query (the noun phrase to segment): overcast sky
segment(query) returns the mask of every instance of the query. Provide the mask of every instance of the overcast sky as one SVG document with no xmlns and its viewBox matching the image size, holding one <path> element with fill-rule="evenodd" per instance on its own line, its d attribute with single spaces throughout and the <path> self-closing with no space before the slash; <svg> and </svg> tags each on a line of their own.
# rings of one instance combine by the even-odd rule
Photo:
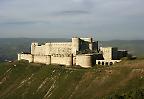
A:
<svg viewBox="0 0 144 99">
<path fill-rule="evenodd" d="M 97 39 L 99 40 L 124 39 L 144 39 L 144 0 L 0 0 L 0 38 L 7 37 L 5 38 L 12 37 L 33 37 L 56 38 L 70 38 L 74 36 L 83 36 L 81 37 L 88 36 L 93 36 Z"/>
</svg>

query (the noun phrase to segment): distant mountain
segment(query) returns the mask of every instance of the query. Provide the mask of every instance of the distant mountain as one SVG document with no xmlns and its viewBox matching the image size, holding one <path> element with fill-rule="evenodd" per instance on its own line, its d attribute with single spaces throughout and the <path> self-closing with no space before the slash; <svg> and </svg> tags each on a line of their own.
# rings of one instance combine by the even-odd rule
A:
<svg viewBox="0 0 144 99">
<path fill-rule="evenodd" d="M 62 42 L 69 41 L 71 40 L 67 39 L 59 38 L 61 39 L 57 38 L 51 38 L 53 39 L 49 38 L 48 39 L 44 38 L 0 38 L 0 61 L 11 60 L 16 60 L 17 58 L 17 53 L 24 52 L 30 52 L 30 47 L 32 42 L 39 42 L 41 44 L 45 42 L 59 42 L 64 41 Z"/>
<path fill-rule="evenodd" d="M 41 44 L 45 42 L 60 42 L 71 41 L 71 39 L 59 38 L 0 38 L 0 61 L 9 60 L 16 60 L 17 58 L 17 53 L 22 52 L 30 52 L 30 48 L 31 42 L 40 42 Z M 114 40 L 112 41 L 99 41 L 99 46 L 108 46 L 119 47 L 121 49 L 125 49 L 132 53 L 133 54 L 139 57 L 144 57 L 144 52 L 143 54 L 144 48 L 144 40 Z"/>
<path fill-rule="evenodd" d="M 118 47 L 120 49 L 124 49 L 129 51 L 130 53 L 139 57 L 144 57 L 144 51 L 143 53 L 144 49 L 144 40 L 115 40 L 111 41 L 102 41 L 98 42 L 101 43 L 98 45 L 103 46 L 109 46 Z"/>
</svg>

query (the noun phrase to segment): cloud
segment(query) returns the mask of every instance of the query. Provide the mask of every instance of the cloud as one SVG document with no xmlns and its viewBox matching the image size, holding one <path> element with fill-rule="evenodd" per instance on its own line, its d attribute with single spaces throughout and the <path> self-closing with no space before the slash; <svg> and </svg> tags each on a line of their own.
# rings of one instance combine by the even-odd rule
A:
<svg viewBox="0 0 144 99">
<path fill-rule="evenodd" d="M 91 13 L 89 11 L 81 10 L 67 10 L 65 11 L 61 11 L 54 14 L 55 15 L 57 16 L 62 15 L 60 16 L 65 15 L 83 15 L 87 14 L 86 15 Z"/>
<path fill-rule="evenodd" d="M 15 19 L 17 20 L 13 19 L 8 19 L 10 20 L 5 20 L 0 22 L 0 25 L 6 25 L 4 26 L 9 25 L 28 25 L 41 24 L 41 25 L 44 24 L 52 24 L 48 21 L 44 21 L 32 20 L 28 21 L 30 20 L 21 20 Z"/>
<path fill-rule="evenodd" d="M 136 31 L 134 30 L 137 30 L 140 35 L 144 32 L 143 25 L 144 27 L 144 5 L 143 7 L 144 0 L 59 0 L 61 1 L 55 0 L 0 0 L 0 26 L 1 24 L 0 31 L 0 36 L 4 33 L 10 33 L 14 36 L 23 31 L 27 34 L 28 33 L 32 35 L 39 32 L 40 34 L 41 32 L 46 33 L 42 35 L 48 35 L 52 36 L 51 33 L 60 33 L 63 37 L 66 33 L 68 35 L 66 36 L 71 36 L 73 32 L 78 32 L 78 35 L 81 31 L 83 33 L 87 32 L 91 32 L 98 37 L 100 37 L 104 39 L 109 38 L 107 39 L 112 39 L 113 37 L 112 33 L 116 33 L 118 35 L 117 33 L 120 33 L 119 36 L 115 36 L 116 37 L 123 37 L 123 33 L 124 35 L 125 33 L 127 38 L 131 38 L 128 35 L 135 36 Z M 17 26 L 22 26 L 21 30 L 18 30 Z M 7 31 L 7 29 L 11 30 L 12 28 L 13 34 L 11 31 Z"/>
<path fill-rule="evenodd" d="M 16 21 L 12 22 L 8 22 L 0 23 L 1 24 L 14 24 L 16 25 L 27 24 L 25 25 L 30 24 L 36 24 L 36 22 L 30 21 L 21 21 L 17 22 Z"/>
</svg>

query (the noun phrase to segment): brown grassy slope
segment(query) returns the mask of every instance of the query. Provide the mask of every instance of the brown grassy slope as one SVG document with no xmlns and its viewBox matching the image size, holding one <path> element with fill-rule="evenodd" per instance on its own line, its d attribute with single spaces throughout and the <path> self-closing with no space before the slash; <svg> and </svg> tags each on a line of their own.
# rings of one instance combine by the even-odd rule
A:
<svg viewBox="0 0 144 99">
<path fill-rule="evenodd" d="M 144 89 L 144 60 L 135 60 L 131 61 L 125 61 L 118 64 L 114 65 L 111 67 L 107 67 L 99 68 L 90 72 L 86 72 L 81 81 L 77 86 L 77 87 L 73 95 L 73 98 L 91 98 L 95 98 L 102 97 L 110 95 L 114 93 L 118 94 L 122 92 L 134 90 L 138 88 L 143 89 Z"/>
<path fill-rule="evenodd" d="M 51 65 L 45 66 L 47 65 L 34 64 L 24 63 L 1 63 L 0 66 L 0 95 L 1 99 L 40 99 L 44 98 L 53 99 L 91 99 L 104 98 L 108 98 L 113 95 L 122 95 L 126 93 L 132 91 L 144 89 L 144 60 L 133 60 L 129 61 L 124 61 L 115 65 L 111 66 L 96 66 L 90 69 L 84 69 L 68 68 L 57 66 Z M 137 97 L 139 96 L 135 93 L 133 97 Z M 14 65 L 16 64 L 16 68 Z"/>
</svg>

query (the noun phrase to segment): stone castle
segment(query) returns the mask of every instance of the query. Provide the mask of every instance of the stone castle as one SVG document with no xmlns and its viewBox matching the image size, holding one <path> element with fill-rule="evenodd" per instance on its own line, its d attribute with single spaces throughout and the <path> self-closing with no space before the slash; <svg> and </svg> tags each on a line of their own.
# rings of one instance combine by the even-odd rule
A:
<svg viewBox="0 0 144 99">
<path fill-rule="evenodd" d="M 93 38 L 83 38 L 73 37 L 71 42 L 52 42 L 46 43 L 43 45 L 39 45 L 38 43 L 34 42 L 31 44 L 31 53 L 19 53 L 18 56 L 18 60 L 27 60 L 30 62 L 46 64 L 57 64 L 69 66 L 80 66 L 86 68 L 91 67 L 97 64 L 98 65 L 111 65 L 115 63 L 120 62 L 122 58 L 127 56 L 127 51 L 125 50 L 118 50 L 118 48 L 108 47 L 99 47 L 98 45 L 98 41 L 93 41 Z"/>
</svg>

